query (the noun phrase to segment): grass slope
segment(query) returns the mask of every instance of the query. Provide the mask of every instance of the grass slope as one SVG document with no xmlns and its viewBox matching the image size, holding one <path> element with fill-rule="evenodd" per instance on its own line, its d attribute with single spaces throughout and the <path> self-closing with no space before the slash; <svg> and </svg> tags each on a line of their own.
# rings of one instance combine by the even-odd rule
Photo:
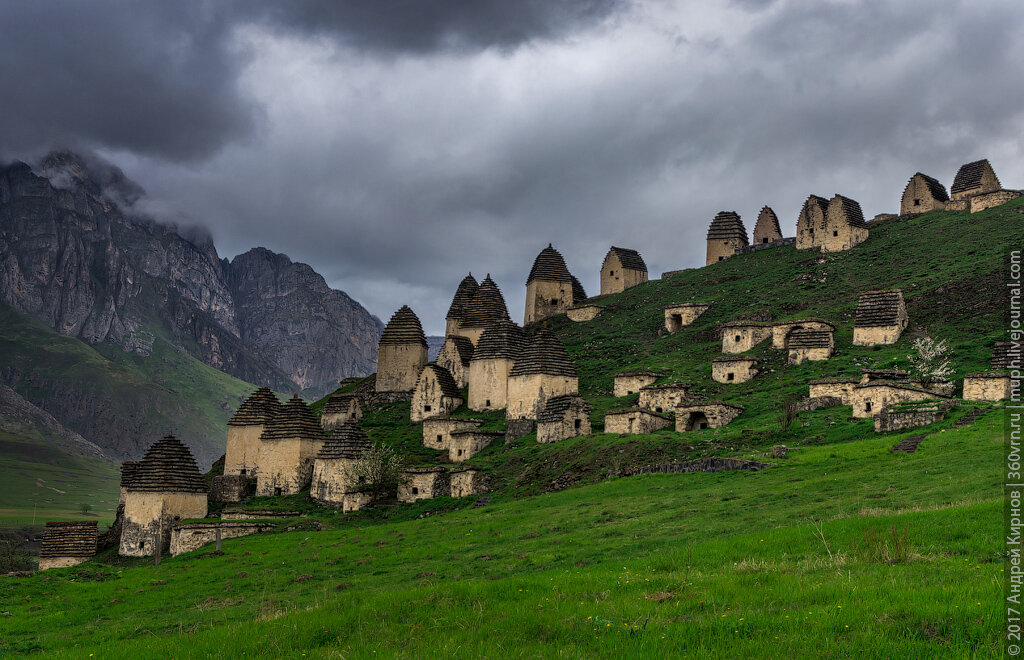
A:
<svg viewBox="0 0 1024 660">
<path fill-rule="evenodd" d="M 91 346 L 81 341 L 55 332 L 36 319 L 0 303 L 0 368 L 8 374 L 7 383 L 23 397 L 52 414 L 66 426 L 96 443 L 111 455 L 141 457 L 147 447 L 168 431 L 172 431 L 191 445 L 201 464 L 208 464 L 223 452 L 224 430 L 227 421 L 239 402 L 254 387 L 201 363 L 157 335 L 150 356 L 144 357 L 125 353 L 109 345 Z"/>
<path fill-rule="evenodd" d="M 990 657 L 1000 650 L 1002 409 L 991 410 L 970 426 L 952 428 L 973 406 L 959 406 L 943 422 L 913 432 L 929 434 L 913 456 L 888 451 L 911 432 L 875 434 L 870 420 L 849 420 L 849 406 L 804 413 L 783 433 L 777 420 L 783 400 L 807 394 L 806 379 L 828 375 L 857 375 L 861 367 L 905 366 L 911 339 L 923 332 L 951 341 L 957 374 L 986 369 L 992 342 L 1003 336 L 1005 310 L 1002 273 L 1007 247 L 1021 243 L 1024 200 L 978 214 L 934 213 L 875 226 L 869 241 L 846 253 L 824 255 L 781 248 L 745 255 L 596 300 L 608 308 L 592 322 L 572 324 L 563 317 L 548 320 L 579 365 L 581 390 L 594 406 L 595 435 L 542 446 L 531 435 L 510 444 L 498 442 L 468 462 L 489 474 L 495 490 L 490 505 L 476 510 L 446 498 L 345 516 L 311 507 L 298 495 L 280 503 L 310 512 L 326 529 L 227 541 L 222 555 L 204 549 L 153 566 L 118 560 L 0 582 L 0 601 L 11 604 L 0 654 L 204 657 L 208 655 L 367 657 L 485 656 L 490 657 Z M 745 405 L 746 412 L 723 429 L 623 437 L 601 433 L 604 411 L 636 400 L 611 397 L 612 375 L 623 368 L 656 367 L 669 380 L 689 381 L 700 394 Z M 766 344 L 754 349 L 766 372 L 751 382 L 725 386 L 710 380 L 710 360 L 720 354 L 719 324 L 737 318 L 785 319 L 818 316 L 836 323 L 839 354 L 827 362 L 792 366 Z M 912 327 L 896 345 L 884 347 L 851 347 L 852 317 L 859 291 L 900 286 L 907 298 Z M 787 444 L 794 451 L 763 471 L 607 479 L 620 467 L 712 455 L 758 458 L 773 444 Z M 400 447 L 416 464 L 444 463 L 444 455 L 421 447 L 418 427 L 407 422 L 407 403 L 375 409 L 363 422 L 371 437 Z M 664 305 L 692 300 L 711 302 L 712 308 L 691 326 L 671 336 L 660 332 Z"/>
</svg>

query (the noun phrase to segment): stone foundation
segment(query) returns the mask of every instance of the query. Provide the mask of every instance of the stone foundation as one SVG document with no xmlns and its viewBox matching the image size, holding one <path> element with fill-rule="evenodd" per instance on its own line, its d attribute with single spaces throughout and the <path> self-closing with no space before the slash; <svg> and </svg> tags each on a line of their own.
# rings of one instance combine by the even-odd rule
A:
<svg viewBox="0 0 1024 660">
<path fill-rule="evenodd" d="M 793 408 L 794 412 L 807 412 L 823 408 L 843 405 L 842 398 L 831 396 L 821 396 L 819 397 L 811 397 L 794 403 Z"/>
<path fill-rule="evenodd" d="M 898 404 L 884 407 L 882 412 L 874 417 L 874 431 L 879 432 L 889 432 L 929 425 L 943 419 L 948 411 L 952 408 L 952 403 L 947 401 L 912 404 Z"/>
<path fill-rule="evenodd" d="M 856 379 L 825 379 L 811 380 L 809 395 L 810 399 L 824 398 L 835 398 L 839 399 L 842 405 L 851 405 L 853 388 L 860 382 Z"/>
<path fill-rule="evenodd" d="M 205 522 L 176 525 L 171 529 L 169 552 L 173 557 L 216 542 L 218 531 L 222 540 L 266 532 L 271 530 L 276 526 L 271 523 L 249 522 L 220 522 Z"/>
<path fill-rule="evenodd" d="M 221 475 L 213 478 L 209 497 L 209 501 L 220 502 L 240 502 L 255 494 L 256 478 L 239 475 Z"/>
<path fill-rule="evenodd" d="M 598 316 L 604 309 L 597 305 L 583 305 L 585 306 L 572 307 L 566 310 L 567 316 L 571 321 L 578 322 L 584 322 L 589 321 Z"/>
<path fill-rule="evenodd" d="M 991 193 L 977 195 L 970 197 L 968 207 L 970 213 L 975 213 L 990 208 L 1004 204 L 1022 195 L 1020 191 L 1006 190 L 999 190 Z"/>
</svg>

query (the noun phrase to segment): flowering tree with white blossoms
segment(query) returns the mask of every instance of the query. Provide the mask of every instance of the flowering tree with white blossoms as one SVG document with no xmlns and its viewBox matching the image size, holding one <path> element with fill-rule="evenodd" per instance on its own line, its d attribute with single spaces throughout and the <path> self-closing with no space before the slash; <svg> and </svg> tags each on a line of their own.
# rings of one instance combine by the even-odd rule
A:
<svg viewBox="0 0 1024 660">
<path fill-rule="evenodd" d="M 922 385 L 927 386 L 937 381 L 946 380 L 953 372 L 949 357 L 950 347 L 945 340 L 935 340 L 928 336 L 924 336 L 915 340 L 912 345 L 914 352 L 909 355 L 908 359 L 911 365 L 912 375 L 921 381 Z"/>
</svg>

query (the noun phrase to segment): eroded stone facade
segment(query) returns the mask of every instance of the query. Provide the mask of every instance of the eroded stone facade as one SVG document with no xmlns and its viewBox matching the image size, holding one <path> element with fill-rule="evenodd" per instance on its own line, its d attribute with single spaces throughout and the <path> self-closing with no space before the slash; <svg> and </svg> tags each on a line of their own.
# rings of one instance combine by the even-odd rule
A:
<svg viewBox="0 0 1024 660">
<path fill-rule="evenodd" d="M 182 520 L 194 518 L 204 518 L 208 511 L 207 493 L 201 493 L 165 491 L 166 492 L 133 491 L 129 488 L 125 503 L 124 520 L 119 551 L 120 556 L 143 557 L 154 556 L 157 542 L 164 548 L 168 547 L 174 524 Z"/>
<path fill-rule="evenodd" d="M 508 381 L 508 400 L 506 410 L 506 419 L 525 419 L 536 420 L 540 410 L 548 398 L 569 394 L 574 394 L 578 392 L 578 378 L 574 376 L 568 376 L 541 374 L 526 374 L 519 376 L 509 376 Z"/>
<path fill-rule="evenodd" d="M 465 468 L 463 469 L 454 469 L 449 472 L 450 490 L 451 497 L 465 497 L 488 492 L 487 491 L 484 475 L 477 470 Z"/>
<path fill-rule="evenodd" d="M 918 172 L 909 180 L 901 199 L 900 215 L 909 215 L 925 213 L 934 210 L 944 210 L 949 199 L 946 189 L 938 180 L 922 173 Z"/>
<path fill-rule="evenodd" d="M 687 399 L 690 389 L 689 385 L 678 383 L 667 383 L 658 385 L 651 385 L 641 388 L 638 403 L 639 408 L 659 413 L 673 411 Z"/>
<path fill-rule="evenodd" d="M 853 389 L 860 382 L 856 379 L 833 378 L 831 379 L 818 379 L 810 381 L 809 397 L 813 399 L 832 397 L 839 399 L 843 405 L 851 405 Z"/>
<path fill-rule="evenodd" d="M 665 320 L 664 322 L 666 331 L 673 333 L 691 324 L 699 317 L 710 308 L 710 305 L 698 303 L 687 303 L 685 304 L 672 305 L 665 308 L 664 313 Z"/>
<path fill-rule="evenodd" d="M 378 370 L 376 380 L 376 388 L 378 392 L 411 391 L 414 387 L 419 373 L 427 362 L 428 352 L 426 345 L 410 344 L 408 345 L 380 345 L 378 356 Z"/>
<path fill-rule="evenodd" d="M 629 370 L 618 373 L 614 376 L 613 387 L 613 396 L 618 397 L 628 396 L 628 395 L 639 392 L 642 388 L 652 384 L 661 376 L 658 373 L 645 370 Z"/>
<path fill-rule="evenodd" d="M 747 234 L 741 219 L 737 213 L 730 211 L 723 211 L 718 213 L 711 223 L 707 235 L 706 266 L 723 260 L 738 253 L 749 245 Z"/>
<path fill-rule="evenodd" d="M 261 444 L 259 461 L 260 467 L 257 477 L 257 496 L 288 495 L 298 493 L 309 485 L 313 470 L 313 461 L 323 443 L 322 438 L 296 436 L 288 438 L 265 440 Z"/>
<path fill-rule="evenodd" d="M 771 327 L 772 344 L 773 348 L 784 350 L 789 349 L 789 341 L 793 332 L 797 330 L 820 330 L 834 332 L 835 328 L 832 323 L 819 319 L 800 319 L 802 320 L 785 321 L 773 323 Z"/>
<path fill-rule="evenodd" d="M 714 358 L 712 362 L 712 379 L 721 383 L 742 383 L 753 379 L 758 373 L 757 360 L 750 358 Z"/>
<path fill-rule="evenodd" d="M 421 373 L 414 390 L 410 410 L 410 420 L 414 423 L 418 423 L 427 418 L 438 415 L 447 415 L 463 404 L 463 399 L 454 380 L 449 372 L 442 367 L 432 364 L 427 364 Z"/>
<path fill-rule="evenodd" d="M 485 449 L 498 439 L 504 439 L 504 433 L 499 431 L 488 431 L 474 428 L 456 430 L 450 432 L 449 460 L 455 463 L 464 462 Z"/>
<path fill-rule="evenodd" d="M 603 307 L 596 305 L 582 305 L 572 307 L 566 310 L 567 317 L 574 322 L 584 322 L 589 321 L 595 318 L 603 311 Z"/>
<path fill-rule="evenodd" d="M 448 451 L 451 445 L 451 439 L 450 435 L 452 431 L 476 428 L 482 425 L 483 421 L 477 419 L 437 416 L 423 420 L 423 443 L 425 447 L 438 450 Z"/>
<path fill-rule="evenodd" d="M 591 422 L 590 418 L 591 408 L 580 395 L 568 395 L 549 399 L 538 417 L 537 428 L 537 443 L 550 443 L 573 437 L 591 434 Z"/>
<path fill-rule="evenodd" d="M 679 432 L 685 432 L 710 428 L 719 428 L 729 423 L 743 412 L 743 407 L 716 401 L 703 401 L 680 406 L 676 408 L 675 430 Z"/>
<path fill-rule="evenodd" d="M 450 496 L 450 482 L 447 469 L 439 467 L 431 468 L 412 468 L 405 471 L 405 481 L 399 486 L 397 496 L 398 502 L 414 502 L 419 500 Z"/>
<path fill-rule="evenodd" d="M 602 265 L 600 276 L 601 295 L 607 295 L 617 293 L 648 281 L 648 275 L 647 268 L 639 253 L 634 250 L 623 248 L 612 247 L 607 254 Z"/>
<path fill-rule="evenodd" d="M 973 401 L 999 401 L 1011 398 L 1012 390 L 1012 381 L 1009 374 L 999 373 L 978 373 L 965 375 L 963 386 L 963 399 Z"/>
<path fill-rule="evenodd" d="M 363 418 L 362 399 L 358 394 L 337 394 L 330 397 L 322 412 L 320 419 L 321 426 L 325 431 L 329 431 L 345 423 L 358 422 Z"/>
<path fill-rule="evenodd" d="M 855 320 L 852 344 L 860 346 L 867 346 L 879 344 L 892 344 L 897 341 L 908 324 L 908 317 L 904 299 L 901 290 L 868 291 L 860 295 Z"/>
<path fill-rule="evenodd" d="M 748 322 L 730 322 L 723 325 L 722 332 L 722 352 L 728 354 L 734 354 L 746 352 L 772 336 L 772 324 Z"/>
<path fill-rule="evenodd" d="M 169 545 L 169 553 L 174 556 L 186 553 L 216 542 L 219 531 L 221 541 L 233 538 L 268 532 L 274 529 L 274 525 L 270 523 L 250 522 L 210 522 L 179 524 L 172 528 Z"/>
<path fill-rule="evenodd" d="M 872 417 L 881 412 L 887 406 L 900 403 L 944 398 L 937 394 L 917 387 L 904 384 L 881 381 L 876 381 L 854 386 L 851 396 L 852 416 L 859 418 Z"/>
<path fill-rule="evenodd" d="M 604 422 L 605 427 L 604 432 L 611 434 L 626 434 L 631 435 L 651 433 L 672 425 L 672 420 L 669 416 L 641 408 L 635 407 L 627 409 L 610 411 L 605 415 Z"/>
<path fill-rule="evenodd" d="M 1020 196 L 1022 192 L 1009 190 L 1000 190 L 993 192 L 974 196 L 969 199 L 968 209 L 970 213 L 976 213 L 986 209 L 1002 205 Z"/>
</svg>

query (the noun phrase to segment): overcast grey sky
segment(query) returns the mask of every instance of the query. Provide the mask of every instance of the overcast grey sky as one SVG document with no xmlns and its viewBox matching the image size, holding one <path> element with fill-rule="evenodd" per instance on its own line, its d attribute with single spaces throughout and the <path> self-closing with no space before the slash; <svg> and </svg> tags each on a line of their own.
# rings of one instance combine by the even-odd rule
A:
<svg viewBox="0 0 1024 660">
<path fill-rule="evenodd" d="M 402 304 L 412 305 L 429 333 L 442 334 L 449 299 L 466 271 L 495 277 L 516 320 L 522 322 L 525 280 L 534 256 L 551 241 L 592 295 L 597 293 L 600 262 L 611 244 L 639 249 L 655 278 L 661 271 L 703 265 L 705 228 L 718 210 L 736 210 L 751 232 L 758 209 L 772 205 L 789 236 L 805 196 L 843 194 L 860 201 L 866 216 L 896 211 L 906 180 L 919 169 L 949 185 L 959 164 L 987 156 L 1006 187 L 1024 188 L 1024 15 L 1018 0 L 779 1 L 690 2 L 659 0 L 350 0 L 246 0 L 153 2 L 50 0 L 0 3 L 0 76 L 6 89 L 0 108 L 0 158 L 26 158 L 60 145 L 97 151 L 146 188 L 158 209 L 173 210 L 208 228 L 225 257 L 261 245 L 311 265 L 385 321 Z"/>
</svg>

